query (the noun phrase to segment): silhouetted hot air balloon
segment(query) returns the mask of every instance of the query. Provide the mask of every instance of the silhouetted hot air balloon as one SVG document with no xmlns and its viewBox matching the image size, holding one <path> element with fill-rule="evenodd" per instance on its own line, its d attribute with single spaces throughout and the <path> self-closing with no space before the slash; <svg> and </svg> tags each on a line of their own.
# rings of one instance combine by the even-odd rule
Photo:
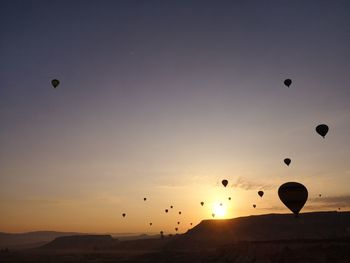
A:
<svg viewBox="0 0 350 263">
<path fill-rule="evenodd" d="M 175 229 L 176 233 L 178 230 L 177 226 Z"/>
<path fill-rule="evenodd" d="M 288 167 L 290 165 L 291 161 L 291 159 L 290 158 L 286 158 L 285 157 L 284 162 Z"/>
<path fill-rule="evenodd" d="M 319 198 L 320 197 L 323 195 L 319 194 Z"/>
<path fill-rule="evenodd" d="M 149 226 L 152 226 L 152 222 L 148 223 L 151 225 Z"/>
<path fill-rule="evenodd" d="M 177 224 L 179 225 L 180 223 L 178 220 Z"/>
<path fill-rule="evenodd" d="M 224 187 L 226 187 L 228 183 L 228 180 L 224 179 L 223 181 L 222 179 L 222 183 Z"/>
<path fill-rule="evenodd" d="M 60 84 L 60 81 L 57 79 L 53 79 L 51 82 L 51 83 L 54 89 L 55 88 Z"/>
<path fill-rule="evenodd" d="M 261 198 L 264 194 L 264 192 L 262 191 L 258 191 L 258 194 Z"/>
<path fill-rule="evenodd" d="M 284 81 L 284 85 L 288 87 L 289 88 L 292 83 L 292 80 L 290 79 L 285 79 Z"/>
<path fill-rule="evenodd" d="M 165 209 L 165 212 L 168 213 L 168 209 Z"/>
<path fill-rule="evenodd" d="M 297 216 L 303 207 L 307 200 L 308 196 L 308 192 L 305 186 L 299 183 L 295 182 L 287 182 L 279 187 L 278 192 L 278 194 L 280 199 L 285 205 L 287 207 Z"/>
<path fill-rule="evenodd" d="M 189 224 L 192 225 L 192 223 Z"/>
<path fill-rule="evenodd" d="M 220 203 L 220 207 L 221 206 L 224 204 Z"/>
<path fill-rule="evenodd" d="M 213 212 L 212 215 L 213 219 L 215 216 L 215 214 Z"/>
<path fill-rule="evenodd" d="M 324 139 L 329 130 L 329 127 L 325 124 L 321 124 L 319 125 L 315 128 L 317 133 L 320 135 L 321 135 Z"/>
<path fill-rule="evenodd" d="M 256 206 L 257 205 L 253 204 L 253 207 L 256 208 Z"/>
<path fill-rule="evenodd" d="M 145 201 L 148 199 L 145 197 L 142 199 Z"/>
<path fill-rule="evenodd" d="M 171 204 L 170 208 L 173 209 L 173 206 Z"/>
<path fill-rule="evenodd" d="M 125 217 L 126 215 L 126 213 L 123 213 L 122 216 Z"/>
<path fill-rule="evenodd" d="M 181 215 L 181 211 L 177 212 L 180 214 L 178 215 Z"/>
<path fill-rule="evenodd" d="M 228 197 L 228 200 L 231 200 L 231 197 Z"/>
<path fill-rule="evenodd" d="M 202 207 L 204 204 L 204 202 L 199 203 L 201 204 Z"/>
<path fill-rule="evenodd" d="M 163 239 L 164 237 L 164 232 L 162 231 L 160 231 L 161 238 Z"/>
</svg>

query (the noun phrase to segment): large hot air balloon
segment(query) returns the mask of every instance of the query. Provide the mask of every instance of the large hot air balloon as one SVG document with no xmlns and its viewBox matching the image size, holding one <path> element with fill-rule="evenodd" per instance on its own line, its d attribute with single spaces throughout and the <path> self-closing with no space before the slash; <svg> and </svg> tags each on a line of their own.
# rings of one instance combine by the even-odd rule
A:
<svg viewBox="0 0 350 263">
<path fill-rule="evenodd" d="M 290 165 L 291 161 L 291 159 L 290 158 L 286 158 L 285 157 L 284 162 L 288 167 Z"/>
<path fill-rule="evenodd" d="M 202 207 L 204 204 L 204 202 L 199 203 L 201 204 Z"/>
<path fill-rule="evenodd" d="M 258 194 L 261 198 L 264 194 L 264 192 L 262 191 L 258 191 Z"/>
<path fill-rule="evenodd" d="M 284 85 L 288 87 L 289 88 L 292 83 L 292 80 L 290 79 L 285 79 L 284 81 Z"/>
<path fill-rule="evenodd" d="M 60 81 L 57 79 L 53 79 L 51 82 L 51 83 L 54 89 L 55 88 L 60 84 Z"/>
<path fill-rule="evenodd" d="M 122 216 L 125 217 L 126 215 L 126 213 L 123 213 Z"/>
<path fill-rule="evenodd" d="M 287 207 L 297 216 L 303 207 L 307 200 L 308 196 L 308 192 L 305 186 L 299 183 L 295 182 L 287 182 L 279 187 L 278 192 L 278 194 L 280 199 L 285 205 Z"/>
<path fill-rule="evenodd" d="M 324 138 L 325 138 L 325 137 L 329 130 L 329 127 L 325 124 L 321 124 L 319 125 L 315 128 L 316 132 Z"/>
<path fill-rule="evenodd" d="M 224 179 L 223 181 L 222 179 L 222 183 L 225 188 L 228 184 L 228 180 Z"/>
</svg>

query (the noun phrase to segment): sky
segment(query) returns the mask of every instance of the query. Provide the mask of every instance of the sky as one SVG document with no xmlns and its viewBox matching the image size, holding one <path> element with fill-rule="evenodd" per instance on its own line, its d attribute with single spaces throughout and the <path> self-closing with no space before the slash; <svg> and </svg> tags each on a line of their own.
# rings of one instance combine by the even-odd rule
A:
<svg viewBox="0 0 350 263">
<path fill-rule="evenodd" d="M 350 210 L 350 88 L 350 1 L 203 1 L 132 1 L 28 1 L 4 0 L 0 7 L 0 232 L 20 232 L 40 230 L 74 231 L 96 233 L 172 233 L 177 225 L 180 233 L 216 213 L 216 219 L 271 213 L 291 213 L 278 198 L 277 189 L 285 182 L 296 181 L 306 185 L 310 197 L 302 211 Z M 319 123 L 326 123 L 331 128 L 325 140 L 314 131 Z M 51 79 L 60 79 L 60 84 L 55 90 L 51 85 Z M 289 89 L 282 84 L 287 77 L 293 80 Z M 282 161 L 288 157 L 293 161 L 288 168 Z M 223 179 L 230 181 L 226 188 L 220 184 Z M 263 199 L 256 193 L 264 190 Z"/>
</svg>

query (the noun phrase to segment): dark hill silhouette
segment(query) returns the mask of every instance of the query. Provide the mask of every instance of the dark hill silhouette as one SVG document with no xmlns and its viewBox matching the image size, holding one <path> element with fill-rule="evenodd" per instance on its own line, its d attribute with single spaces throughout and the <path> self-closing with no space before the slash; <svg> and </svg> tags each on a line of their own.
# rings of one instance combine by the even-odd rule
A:
<svg viewBox="0 0 350 263">
<path fill-rule="evenodd" d="M 305 239 L 324 239 L 345 237 L 350 235 L 350 212 L 314 212 L 301 214 L 299 218 L 295 218 L 293 214 L 271 214 L 245 217 L 223 220 L 204 220 L 179 238 L 174 240 L 170 245 L 174 247 L 201 247 L 214 246 L 241 241 L 263 241 L 282 240 Z"/>
<path fill-rule="evenodd" d="M 44 249 L 105 249 L 109 249 L 113 247 L 113 246 L 119 240 L 112 238 L 112 235 L 77 235 L 75 236 L 69 236 L 59 237 L 47 244 L 42 247 Z"/>
</svg>

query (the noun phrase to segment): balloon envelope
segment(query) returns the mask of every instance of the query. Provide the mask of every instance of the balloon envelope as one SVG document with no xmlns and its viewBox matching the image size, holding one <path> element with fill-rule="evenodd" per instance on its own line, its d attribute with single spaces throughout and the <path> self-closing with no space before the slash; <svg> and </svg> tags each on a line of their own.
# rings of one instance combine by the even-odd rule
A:
<svg viewBox="0 0 350 263">
<path fill-rule="evenodd" d="M 291 161 L 291 159 L 290 158 L 286 158 L 285 157 L 284 162 L 288 167 L 290 165 Z"/>
<path fill-rule="evenodd" d="M 303 207 L 307 200 L 308 196 L 308 192 L 305 186 L 299 183 L 295 182 L 287 182 L 279 187 L 278 192 L 279 197 L 286 207 L 288 208 L 297 216 Z"/>
<path fill-rule="evenodd" d="M 124 213 L 121 215 L 124 217 L 127 215 Z"/>
<path fill-rule="evenodd" d="M 181 215 L 181 211 L 177 212 L 180 214 L 178 215 Z"/>
<path fill-rule="evenodd" d="M 253 204 L 253 207 L 256 208 L 256 206 L 257 205 Z"/>
<path fill-rule="evenodd" d="M 264 194 L 264 192 L 262 191 L 258 191 L 258 194 L 261 198 Z"/>
<path fill-rule="evenodd" d="M 290 79 L 285 79 L 284 82 L 285 86 L 290 87 L 291 83 L 292 85 L 292 80 Z"/>
<path fill-rule="evenodd" d="M 329 130 L 329 127 L 325 124 L 321 124 L 319 125 L 315 128 L 317 133 L 320 135 L 321 135 L 324 139 Z"/>
<path fill-rule="evenodd" d="M 165 212 L 168 213 L 168 209 L 165 209 Z"/>
<path fill-rule="evenodd" d="M 228 200 L 231 200 L 231 197 L 228 197 Z"/>
<path fill-rule="evenodd" d="M 204 204 L 204 202 L 199 203 L 201 204 L 202 207 Z"/>
<path fill-rule="evenodd" d="M 60 83 L 61 82 L 57 79 L 53 79 L 51 82 L 52 85 L 55 89 Z"/>
<path fill-rule="evenodd" d="M 145 201 L 148 199 L 146 198 L 142 199 Z"/>
<path fill-rule="evenodd" d="M 223 181 L 222 179 L 222 185 L 223 183 L 224 187 L 226 187 L 228 183 L 228 180 L 224 179 Z"/>
</svg>

